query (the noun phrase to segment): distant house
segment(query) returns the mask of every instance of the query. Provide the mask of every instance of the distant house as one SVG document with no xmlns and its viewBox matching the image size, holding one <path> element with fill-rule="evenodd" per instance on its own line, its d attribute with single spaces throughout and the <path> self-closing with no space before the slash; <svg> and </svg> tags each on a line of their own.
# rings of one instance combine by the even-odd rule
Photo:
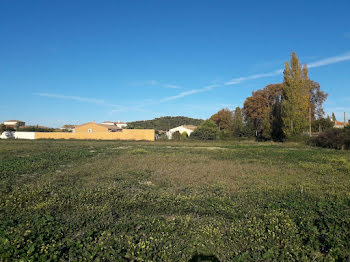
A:
<svg viewBox="0 0 350 262">
<path fill-rule="evenodd" d="M 24 121 L 16 120 L 6 120 L 8 121 L 4 121 L 4 125 L 8 128 L 14 128 L 21 127 L 25 126 L 25 122 Z"/>
<path fill-rule="evenodd" d="M 344 128 L 344 127 L 349 125 L 349 123 L 337 121 L 336 120 L 332 122 L 334 122 L 334 128 Z"/>
<path fill-rule="evenodd" d="M 59 129 L 62 130 L 66 130 L 72 132 L 76 131 L 75 130 L 75 125 L 64 125 Z"/>
<path fill-rule="evenodd" d="M 124 128 L 127 127 L 127 124 L 123 122 L 118 121 L 116 122 L 109 121 L 105 121 L 100 124 L 107 125 L 116 126 L 120 128 Z"/>
<path fill-rule="evenodd" d="M 177 132 L 177 131 L 181 134 L 185 132 L 186 132 L 188 136 L 197 128 L 197 126 L 191 125 L 183 125 L 173 128 L 166 132 L 168 139 L 172 139 L 173 133 Z"/>
<path fill-rule="evenodd" d="M 122 132 L 122 128 L 117 127 L 117 126 L 105 124 L 98 124 L 94 122 L 91 122 L 76 126 L 75 127 L 75 133 L 97 133 L 116 132 Z"/>
</svg>

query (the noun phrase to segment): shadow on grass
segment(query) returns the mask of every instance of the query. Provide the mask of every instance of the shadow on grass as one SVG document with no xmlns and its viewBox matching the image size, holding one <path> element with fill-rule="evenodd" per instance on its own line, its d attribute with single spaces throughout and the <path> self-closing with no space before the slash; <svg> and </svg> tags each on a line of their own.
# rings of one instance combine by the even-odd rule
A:
<svg viewBox="0 0 350 262">
<path fill-rule="evenodd" d="M 204 261 L 211 262 L 220 262 L 218 258 L 217 257 L 213 255 L 208 255 L 196 254 L 188 261 L 191 262 L 206 262 Z"/>
</svg>

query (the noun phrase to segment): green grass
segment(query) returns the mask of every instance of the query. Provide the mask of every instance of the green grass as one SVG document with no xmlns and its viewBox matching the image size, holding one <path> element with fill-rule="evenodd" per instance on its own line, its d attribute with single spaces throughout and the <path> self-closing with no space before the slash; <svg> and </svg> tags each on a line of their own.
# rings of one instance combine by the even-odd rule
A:
<svg viewBox="0 0 350 262">
<path fill-rule="evenodd" d="M 8 140 L 0 142 L 0 261 L 17 260 L 47 261 L 52 260 L 91 261 L 188 261 L 196 254 L 216 257 L 221 261 L 350 261 L 350 152 L 308 147 L 294 143 L 279 144 L 273 143 L 256 143 L 251 141 L 233 142 L 154 142 L 72 141 L 39 140 L 35 141 Z"/>
</svg>

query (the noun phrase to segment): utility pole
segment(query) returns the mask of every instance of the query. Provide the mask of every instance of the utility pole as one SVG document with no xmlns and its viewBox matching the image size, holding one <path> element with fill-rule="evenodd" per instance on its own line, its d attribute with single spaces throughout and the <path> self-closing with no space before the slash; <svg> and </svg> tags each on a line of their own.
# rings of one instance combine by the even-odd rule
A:
<svg viewBox="0 0 350 262">
<path fill-rule="evenodd" d="M 311 138 L 312 134 L 312 116 L 311 107 L 309 107 L 309 135 Z"/>
</svg>

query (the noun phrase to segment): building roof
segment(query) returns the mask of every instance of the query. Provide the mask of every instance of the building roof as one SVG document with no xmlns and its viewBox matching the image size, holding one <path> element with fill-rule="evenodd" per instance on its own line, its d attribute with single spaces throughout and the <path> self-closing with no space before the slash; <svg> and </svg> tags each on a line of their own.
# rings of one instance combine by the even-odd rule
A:
<svg viewBox="0 0 350 262">
<path fill-rule="evenodd" d="M 335 119 L 334 124 L 335 125 L 337 125 L 344 126 L 344 122 L 336 121 Z M 345 122 L 345 125 L 347 125 L 349 124 Z"/>
<path fill-rule="evenodd" d="M 197 127 L 198 126 L 190 125 L 183 125 L 184 128 L 194 131 Z"/>
<path fill-rule="evenodd" d="M 180 125 L 182 126 L 178 126 L 170 129 L 169 131 L 172 130 L 172 131 L 176 130 L 180 128 L 182 128 L 193 131 L 197 128 L 197 126 L 191 125 Z"/>
<path fill-rule="evenodd" d="M 90 122 L 75 126 L 75 127 L 82 126 L 89 124 L 93 124 L 103 127 L 107 129 L 114 130 L 121 130 L 121 128 L 114 126 L 113 126 L 106 124 L 99 124 L 93 121 L 94 122 Z"/>
<path fill-rule="evenodd" d="M 61 128 L 65 129 L 66 128 L 75 128 L 75 125 L 63 125 Z"/>
<path fill-rule="evenodd" d="M 106 124 L 108 125 L 104 124 L 96 124 L 103 127 L 104 127 L 108 129 L 116 130 L 120 130 L 123 129 L 115 126 L 113 126 Z"/>
<path fill-rule="evenodd" d="M 106 121 L 102 122 L 102 125 L 104 123 L 108 123 L 119 124 L 127 124 L 124 122 L 119 122 L 121 121 L 116 122 L 110 121 Z"/>
<path fill-rule="evenodd" d="M 18 120 L 7 120 L 3 122 L 23 122 L 24 124 L 24 121 Z"/>
</svg>

